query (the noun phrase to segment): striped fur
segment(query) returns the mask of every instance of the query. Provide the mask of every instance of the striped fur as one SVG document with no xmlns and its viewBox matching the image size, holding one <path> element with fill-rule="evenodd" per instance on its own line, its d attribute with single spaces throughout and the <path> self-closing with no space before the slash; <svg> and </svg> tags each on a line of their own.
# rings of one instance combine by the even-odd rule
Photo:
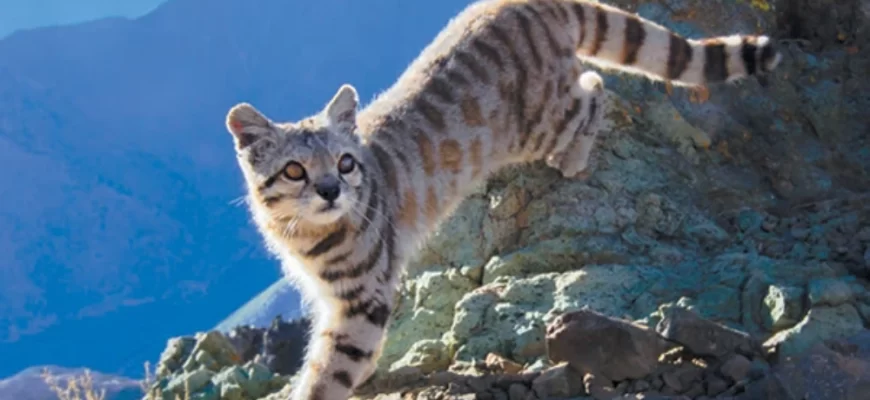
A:
<svg viewBox="0 0 870 400">
<path fill-rule="evenodd" d="M 689 41 L 647 20 L 606 5 L 578 0 L 486 0 L 474 3 L 452 20 L 389 89 L 359 111 L 357 92 L 344 84 L 321 112 L 297 122 L 275 123 L 247 103 L 239 104 L 228 112 L 226 124 L 233 136 L 240 165 L 246 181 L 251 212 L 270 249 L 284 261 L 284 269 L 313 308 L 314 326 L 304 369 L 294 393 L 294 399 L 344 399 L 374 371 L 389 321 L 399 273 L 430 233 L 451 214 L 469 191 L 492 173 L 508 165 L 541 160 L 571 178 L 584 170 L 604 111 L 602 78 L 595 72 L 583 71 L 578 57 L 676 84 L 695 85 L 729 81 L 773 70 L 780 57 L 766 36 L 732 36 Z"/>
</svg>

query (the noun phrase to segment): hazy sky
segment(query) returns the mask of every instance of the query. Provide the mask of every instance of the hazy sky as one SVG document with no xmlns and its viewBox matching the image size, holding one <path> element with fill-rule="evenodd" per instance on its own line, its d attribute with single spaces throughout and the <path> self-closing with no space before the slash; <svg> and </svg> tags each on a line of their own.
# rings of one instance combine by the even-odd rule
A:
<svg viewBox="0 0 870 400">
<path fill-rule="evenodd" d="M 16 30 L 46 26 L 68 24 L 114 16 L 138 17 L 152 10 L 158 5 L 167 0 L 0 0 L 0 39 Z"/>
</svg>

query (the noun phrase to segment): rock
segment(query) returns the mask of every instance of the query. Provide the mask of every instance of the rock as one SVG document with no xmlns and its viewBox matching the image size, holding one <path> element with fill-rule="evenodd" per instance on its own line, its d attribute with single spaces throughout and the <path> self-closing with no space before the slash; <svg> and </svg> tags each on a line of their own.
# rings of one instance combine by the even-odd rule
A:
<svg viewBox="0 0 870 400">
<path fill-rule="evenodd" d="M 809 296 L 810 306 L 838 306 L 852 301 L 855 297 L 855 293 L 853 293 L 851 284 L 855 282 L 854 278 L 824 278 L 812 280 L 809 284 Z"/>
<path fill-rule="evenodd" d="M 790 286 L 781 286 L 773 284 L 769 286 L 767 294 L 764 299 L 764 304 L 766 311 L 765 326 L 770 329 L 775 330 L 781 330 L 794 325 L 803 317 L 803 297 L 804 291 L 802 288 Z"/>
<path fill-rule="evenodd" d="M 721 357 L 734 352 L 745 354 L 760 353 L 757 342 L 747 334 L 727 327 L 702 318 L 695 313 L 678 307 L 670 307 L 664 310 L 664 318 L 656 325 L 656 331 L 665 338 L 683 345 L 696 355 Z"/>
<path fill-rule="evenodd" d="M 516 374 L 523 370 L 523 366 L 511 360 L 505 358 L 495 353 L 489 353 L 485 360 L 486 365 L 491 369 L 494 370 L 509 374 Z"/>
<path fill-rule="evenodd" d="M 289 321 L 284 321 L 279 317 L 274 319 L 269 327 L 261 333 L 262 339 L 262 349 L 258 352 L 263 358 L 265 364 L 271 371 L 281 374 L 290 375 L 294 373 L 301 367 L 304 354 L 304 349 L 307 342 L 307 335 L 310 328 L 310 321 L 305 318 Z M 254 358 L 243 357 L 244 362 L 249 361 Z"/>
<path fill-rule="evenodd" d="M 541 399 L 545 399 L 555 397 L 569 397 L 578 395 L 583 392 L 582 376 L 565 362 L 543 371 L 532 383 L 532 391 Z"/>
<path fill-rule="evenodd" d="M 719 377 L 714 374 L 709 375 L 705 380 L 706 386 L 706 395 L 711 396 L 715 396 L 720 394 L 729 388 L 729 383 L 725 380 Z"/>
<path fill-rule="evenodd" d="M 607 378 L 602 377 L 589 373 L 584 375 L 583 380 L 584 388 L 587 393 L 596 400 L 611 400 L 620 396 L 620 395 Z"/>
<path fill-rule="evenodd" d="M 752 361 L 741 355 L 735 354 L 728 359 L 720 368 L 722 375 L 729 378 L 734 382 L 742 381 L 749 373 L 752 367 Z"/>
<path fill-rule="evenodd" d="M 774 373 L 793 398 L 818 399 L 840 399 L 851 400 L 866 399 L 870 390 L 870 330 L 864 330 L 859 333 L 848 337 L 815 344 L 805 353 L 788 359 L 773 369 Z"/>
<path fill-rule="evenodd" d="M 849 304 L 844 304 L 836 307 L 817 307 L 810 310 L 802 321 L 793 327 L 779 332 L 772 336 L 764 343 L 765 347 L 776 347 L 777 353 L 780 358 L 796 356 L 805 351 L 820 341 L 840 338 L 853 335 L 865 329 L 863 322 L 855 307 Z"/>
<path fill-rule="evenodd" d="M 510 385 L 508 392 L 509 400 L 525 400 L 529 390 L 525 385 L 517 383 L 513 383 L 515 384 Z"/>
<path fill-rule="evenodd" d="M 185 361 L 191 353 L 196 342 L 194 338 L 181 337 L 177 338 L 172 338 L 167 341 L 167 345 L 160 357 L 156 371 L 157 377 L 165 377 L 177 371 L 181 368 Z"/>
<path fill-rule="evenodd" d="M 614 381 L 641 378 L 651 373 L 657 366 L 659 354 L 669 345 L 653 331 L 644 327 L 609 317 L 591 310 L 585 309 L 560 315 L 547 328 L 547 355 L 552 362 L 567 362 L 576 370 L 582 372 L 591 372 Z"/>
<path fill-rule="evenodd" d="M 428 373 L 440 370 L 445 370 L 449 365 L 451 360 L 448 355 L 446 346 L 442 341 L 429 339 L 420 341 L 413 344 L 411 348 L 402 358 L 392 364 L 389 370 L 394 370 L 405 367 L 416 367 L 423 373 Z"/>
<path fill-rule="evenodd" d="M 208 332 L 198 333 L 195 337 L 196 343 L 192 352 L 195 354 L 200 351 L 210 354 L 212 360 L 219 365 L 230 365 L 241 361 L 241 357 L 237 352 L 233 345 L 224 334 L 218 331 L 209 331 Z"/>
<path fill-rule="evenodd" d="M 214 372 L 204 369 L 200 369 L 189 372 L 177 376 L 167 384 L 166 389 L 172 393 L 179 395 L 183 395 L 185 391 L 189 391 L 192 393 L 200 390 L 209 382 L 214 375 Z"/>
<path fill-rule="evenodd" d="M 254 356 L 260 353 L 262 347 L 263 337 L 263 330 L 251 326 L 239 326 L 232 329 L 227 333 L 227 337 L 243 360 L 249 360 L 254 358 Z"/>
<path fill-rule="evenodd" d="M 475 283 L 468 278 L 464 276 L 457 270 L 453 268 L 437 272 L 431 271 L 424 272 L 416 281 L 416 290 L 414 308 L 424 308 L 448 313 L 452 317 L 454 307 L 459 300 L 468 292 L 477 287 Z"/>
<path fill-rule="evenodd" d="M 245 400 L 245 395 L 243 389 L 238 384 L 232 383 L 220 386 L 220 400 Z"/>
</svg>

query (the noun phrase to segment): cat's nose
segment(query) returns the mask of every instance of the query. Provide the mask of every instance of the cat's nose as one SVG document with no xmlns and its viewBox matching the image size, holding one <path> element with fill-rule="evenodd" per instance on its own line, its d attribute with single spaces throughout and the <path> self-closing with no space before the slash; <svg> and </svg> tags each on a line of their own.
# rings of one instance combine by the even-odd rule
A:
<svg viewBox="0 0 870 400">
<path fill-rule="evenodd" d="M 327 181 L 322 181 L 315 184 L 316 193 L 324 199 L 330 202 L 334 201 L 340 194 L 340 190 L 338 182 L 330 180 L 325 180 Z"/>
</svg>

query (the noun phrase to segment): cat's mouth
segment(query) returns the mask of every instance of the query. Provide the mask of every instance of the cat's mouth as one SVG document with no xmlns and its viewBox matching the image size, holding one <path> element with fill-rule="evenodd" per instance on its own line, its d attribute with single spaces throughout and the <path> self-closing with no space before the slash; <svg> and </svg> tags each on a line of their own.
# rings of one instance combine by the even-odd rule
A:
<svg viewBox="0 0 870 400">
<path fill-rule="evenodd" d="M 320 213 L 327 213 L 338 210 L 338 208 L 335 202 L 328 202 L 328 203 L 320 207 L 318 211 Z"/>
</svg>

